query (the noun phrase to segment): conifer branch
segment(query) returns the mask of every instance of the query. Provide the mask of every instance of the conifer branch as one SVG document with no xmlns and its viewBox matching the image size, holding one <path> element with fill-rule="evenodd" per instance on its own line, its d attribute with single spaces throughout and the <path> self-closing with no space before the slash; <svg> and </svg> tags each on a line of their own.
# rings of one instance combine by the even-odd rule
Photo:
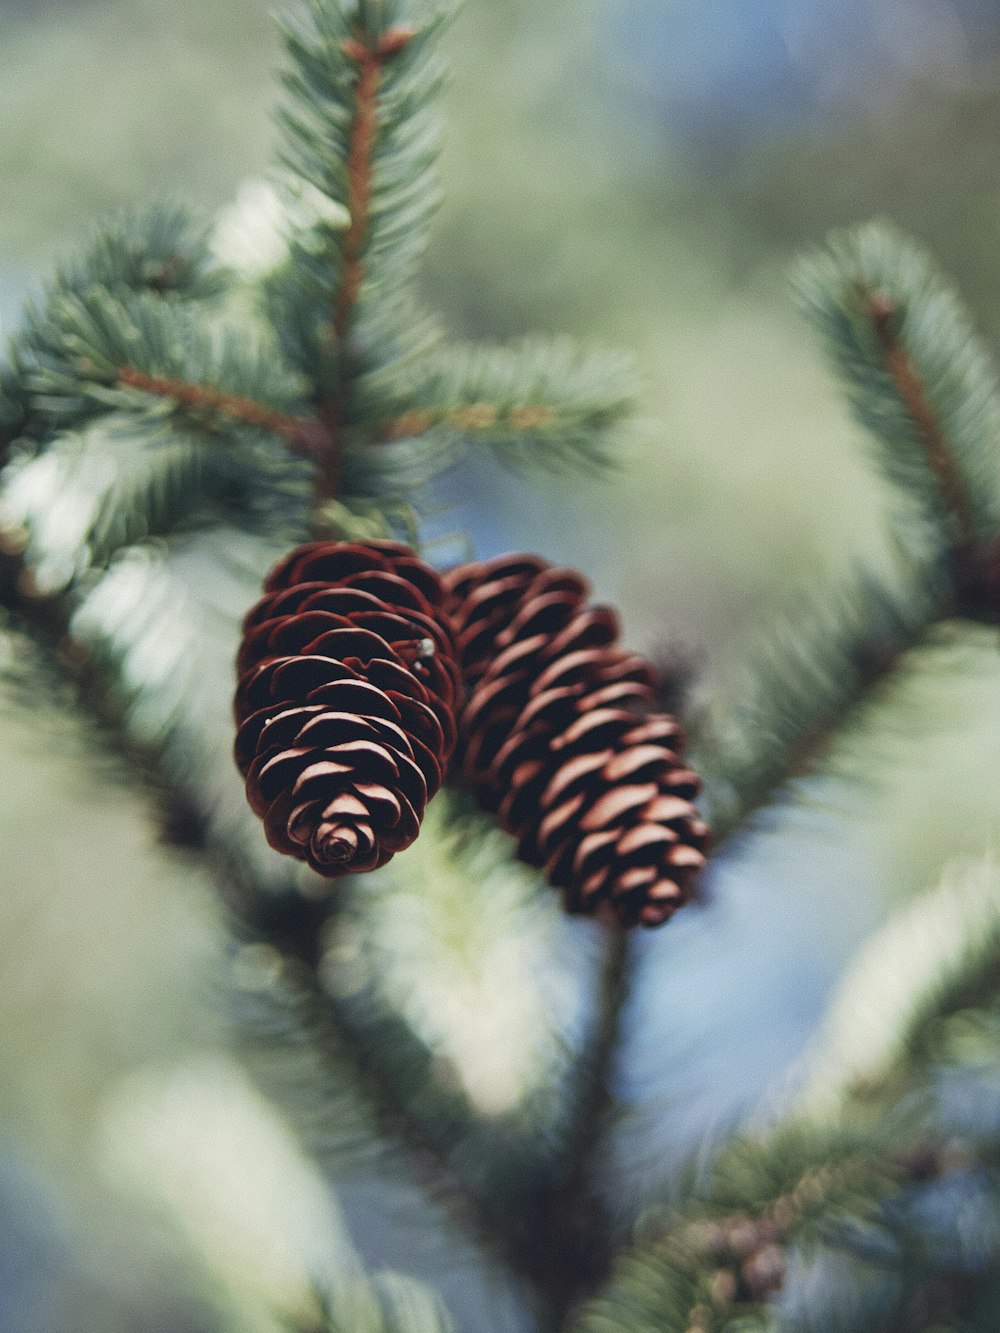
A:
<svg viewBox="0 0 1000 1333">
<path fill-rule="evenodd" d="M 485 1226 L 478 1206 L 421 1118 L 414 1115 L 402 1094 L 399 1078 L 387 1077 L 384 1069 L 359 1049 L 353 1024 L 345 1022 L 342 1010 L 319 977 L 320 959 L 304 960 L 297 949 L 282 954 L 279 972 L 247 995 L 250 1011 L 237 1014 L 248 1058 L 284 1106 L 293 1113 L 319 1166 L 335 1175 L 352 1156 L 351 1144 L 340 1137 L 346 1132 L 363 1154 L 392 1152 L 389 1143 L 405 1150 L 406 1160 L 428 1197 L 446 1207 L 466 1229 L 471 1222 L 479 1229 Z M 352 1116 L 363 1116 L 352 1130 L 337 1107 L 347 1092 L 358 1100 Z M 313 1069 L 295 1069 L 280 1049 L 294 1042 Z M 282 943 L 281 935 L 270 930 L 257 946 L 274 954 Z M 278 1055 L 286 1069 L 283 1075 L 274 1058 Z M 298 1094 L 290 1083 L 290 1077 L 301 1087 Z"/>
<path fill-rule="evenodd" d="M 858 1251 L 867 1239 L 866 1227 L 877 1232 L 881 1205 L 908 1180 L 902 1145 L 892 1147 L 887 1132 L 825 1131 L 801 1125 L 779 1134 L 769 1143 L 742 1142 L 727 1148 L 707 1184 L 679 1210 L 663 1207 L 658 1225 L 650 1213 L 643 1226 L 648 1237 L 618 1258 L 612 1280 L 600 1296 L 584 1305 L 569 1322 L 570 1333 L 628 1333 L 637 1328 L 675 1329 L 680 1333 L 720 1333 L 732 1327 L 763 1330 L 774 1327 L 775 1311 L 770 1303 L 784 1291 L 795 1251 L 825 1245 Z M 854 1232 L 842 1235 L 838 1224 L 849 1214 Z"/>
<path fill-rule="evenodd" d="M 372 183 L 372 159 L 379 118 L 379 86 L 384 65 L 402 51 L 415 35 L 412 28 L 394 27 L 386 30 L 369 46 L 363 37 L 342 42 L 343 53 L 358 67 L 354 114 L 347 151 L 347 206 L 350 222 L 343 235 L 341 276 L 335 303 L 333 326 L 336 339 L 344 345 L 349 335 L 354 308 L 364 275 L 363 256 L 368 234 Z"/>
<path fill-rule="evenodd" d="M 470 436 L 524 431 L 529 432 L 541 432 L 559 425 L 558 411 L 549 403 L 533 403 L 502 405 L 484 402 L 474 403 L 449 409 L 429 409 L 413 408 L 384 423 L 379 432 L 381 439 L 388 442 L 416 437 L 436 428 L 448 429 Z"/>
<path fill-rule="evenodd" d="M 486 345 L 445 346 L 429 355 L 415 368 L 405 401 L 395 415 L 381 421 L 377 436 L 387 442 L 415 439 L 432 434 L 461 443 L 481 442 L 494 449 L 499 459 L 518 465 L 551 468 L 600 467 L 610 463 L 619 429 L 632 410 L 636 387 L 633 368 L 625 358 L 579 347 L 570 340 L 533 338 L 505 348 Z"/>
<path fill-rule="evenodd" d="M 320 451 L 320 466 L 316 487 L 317 506 L 336 497 L 340 489 L 343 447 L 341 437 L 345 421 L 348 384 L 349 341 L 355 308 L 364 277 L 363 257 L 368 237 L 372 184 L 372 158 L 378 127 L 378 92 L 384 64 L 405 47 L 414 34 L 409 29 L 388 29 L 370 47 L 361 39 L 350 39 L 340 43 L 344 55 L 357 66 L 354 113 L 346 152 L 347 210 L 350 221 L 340 243 L 340 274 L 335 296 L 332 324 L 333 343 L 338 349 L 339 382 L 337 394 L 323 402 L 320 413 L 326 432 L 325 448 Z"/>
<path fill-rule="evenodd" d="M 280 412 L 250 398 L 229 393 L 209 385 L 194 383 L 165 376 L 149 374 L 135 367 L 126 365 L 118 368 L 117 379 L 121 385 L 155 396 L 172 399 L 185 408 L 208 417 L 219 416 L 278 435 L 299 452 L 311 457 L 317 453 L 327 434 L 321 421 Z"/>
<path fill-rule="evenodd" d="M 954 453 L 943 432 L 941 424 L 930 403 L 927 392 L 894 326 L 901 311 L 892 296 L 882 291 L 866 291 L 862 290 L 862 294 L 886 368 L 939 486 L 945 509 L 953 521 L 961 546 L 974 546 L 976 538 L 976 521 L 966 482 L 961 473 Z"/>
<path fill-rule="evenodd" d="M 407 23 L 403 5 L 387 9 L 339 0 L 310 0 L 282 24 L 293 65 L 284 79 L 289 96 L 279 115 L 285 134 L 285 160 L 294 173 L 328 201 L 337 214 L 292 236 L 289 265 L 269 284 L 269 298 L 280 341 L 313 382 L 324 421 L 335 439 L 341 427 L 357 427 L 366 415 L 357 400 L 367 378 L 407 362 L 426 347 L 425 322 L 414 309 L 410 288 L 427 236 L 427 225 L 438 198 L 435 169 L 439 132 L 431 101 L 441 82 L 442 64 L 430 51 L 444 15 L 431 5 L 419 5 L 419 22 Z"/>
<path fill-rule="evenodd" d="M 734 705 L 717 702 L 700 736 L 691 760 L 704 779 L 704 801 L 717 847 L 772 800 L 784 785 L 810 772 L 827 757 L 837 739 L 902 666 L 907 653 L 920 645 L 950 609 L 950 594 L 931 580 L 909 578 L 905 590 L 890 591 L 881 581 L 861 573 L 851 584 L 807 600 L 768 631 L 766 640 L 733 692 Z"/>
<path fill-rule="evenodd" d="M 885 223 L 875 223 L 832 236 L 826 249 L 799 266 L 798 287 L 807 312 L 819 330 L 847 391 L 855 416 L 875 439 L 878 463 L 888 480 L 913 498 L 943 552 L 976 548 L 995 539 L 1000 525 L 1000 479 L 995 460 L 1000 431 L 1000 390 L 993 362 L 973 332 L 967 313 L 922 250 Z"/>
<path fill-rule="evenodd" d="M 245 330 L 211 324 L 197 307 L 167 300 L 147 292 L 118 294 L 105 287 L 93 286 L 80 292 L 55 288 L 42 308 L 30 311 L 12 346 L 12 369 L 24 391 L 30 432 L 42 440 L 54 430 L 73 428 L 111 411 L 134 412 L 143 402 L 135 390 L 143 389 L 149 413 L 162 415 L 162 408 L 149 400 L 159 396 L 161 404 L 187 406 L 193 427 L 206 428 L 205 406 L 230 403 L 243 410 L 243 398 L 262 406 L 279 419 L 300 415 L 289 410 L 301 403 L 301 384 L 295 374 L 262 338 L 247 337 Z"/>
</svg>

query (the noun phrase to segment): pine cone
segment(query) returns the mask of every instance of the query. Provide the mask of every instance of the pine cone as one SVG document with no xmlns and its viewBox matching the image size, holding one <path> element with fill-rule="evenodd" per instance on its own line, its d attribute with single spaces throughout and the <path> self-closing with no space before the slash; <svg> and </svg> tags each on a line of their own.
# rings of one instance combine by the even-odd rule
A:
<svg viewBox="0 0 1000 1333">
<path fill-rule="evenodd" d="M 235 704 L 238 733 L 234 750 L 252 808 L 263 819 L 268 842 L 277 849 L 307 862 L 327 877 L 375 869 L 415 839 L 427 800 L 436 792 L 455 741 L 454 713 L 459 682 L 452 634 L 443 610 L 444 594 L 440 576 L 400 543 L 372 542 L 315 542 L 296 548 L 276 566 L 265 582 L 265 595 L 246 615 L 237 666 L 239 681 Z"/>
<path fill-rule="evenodd" d="M 544 867 L 550 884 L 562 889 L 569 912 L 603 915 L 626 925 L 661 925 L 690 895 L 693 878 L 703 864 L 708 831 L 691 802 L 699 790 L 698 778 L 679 759 L 684 734 L 671 715 L 651 711 L 656 676 L 649 662 L 618 647 L 619 618 L 609 607 L 586 605 L 589 584 L 576 571 L 553 567 L 537 556 L 514 555 L 458 567 L 445 576 L 462 670 L 469 689 L 460 724 L 463 775 L 485 809 L 497 813 L 502 826 L 519 840 L 518 854 L 530 865 Z"/>
</svg>

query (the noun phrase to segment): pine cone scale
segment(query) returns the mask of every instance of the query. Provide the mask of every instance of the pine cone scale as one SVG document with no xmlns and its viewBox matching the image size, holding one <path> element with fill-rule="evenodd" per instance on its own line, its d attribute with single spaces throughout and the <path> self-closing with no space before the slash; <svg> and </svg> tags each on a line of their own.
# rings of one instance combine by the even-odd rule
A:
<svg viewBox="0 0 1000 1333">
<path fill-rule="evenodd" d="M 607 768 L 610 752 L 602 751 L 592 755 L 584 754 L 574 756 L 561 764 L 542 792 L 541 799 L 546 807 L 562 797 L 579 784 L 586 784 L 596 774 Z"/>
<path fill-rule="evenodd" d="M 615 786 L 601 794 L 581 818 L 580 827 L 586 832 L 594 832 L 612 825 L 617 825 L 626 816 L 646 806 L 657 795 L 657 786 L 651 783 L 640 786 Z"/>
</svg>

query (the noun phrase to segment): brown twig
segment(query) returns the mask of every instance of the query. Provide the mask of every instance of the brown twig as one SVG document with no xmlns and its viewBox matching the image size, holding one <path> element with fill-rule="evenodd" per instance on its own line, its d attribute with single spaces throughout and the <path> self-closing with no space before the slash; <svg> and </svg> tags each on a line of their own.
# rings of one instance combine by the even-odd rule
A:
<svg viewBox="0 0 1000 1333">
<path fill-rule="evenodd" d="M 342 241 L 342 275 L 335 302 L 333 326 L 338 343 L 343 344 L 349 333 L 354 308 L 364 275 L 362 256 L 369 228 L 372 175 L 372 158 L 378 127 L 378 93 L 383 66 L 402 50 L 415 35 L 413 29 L 397 27 L 387 30 L 372 48 L 359 39 L 343 42 L 342 51 L 358 65 L 359 75 L 355 91 L 355 113 L 350 135 L 347 157 L 348 192 L 347 205 L 350 220 Z"/>
<path fill-rule="evenodd" d="M 906 413 L 914 427 L 928 463 L 937 481 L 945 508 L 958 530 L 959 545 L 973 547 L 976 542 L 976 527 L 973 510 L 965 482 L 956 463 L 952 450 L 930 403 L 923 383 L 897 334 L 896 321 L 900 307 L 887 293 L 876 291 L 867 294 L 867 310 L 886 369 L 892 380 Z"/>
<path fill-rule="evenodd" d="M 379 439 L 386 442 L 418 436 L 438 426 L 468 432 L 502 429 L 526 430 L 550 429 L 558 423 L 558 416 L 555 408 L 548 404 L 532 403 L 502 407 L 486 402 L 477 402 L 451 408 L 416 408 L 383 422 L 379 430 Z"/>
<path fill-rule="evenodd" d="M 183 406 L 196 411 L 218 414 L 278 435 L 299 452 L 313 456 L 326 438 L 326 430 L 320 421 L 279 412 L 253 399 L 227 393 L 213 387 L 163 376 L 150 375 L 131 366 L 124 366 L 117 371 L 119 384 L 160 397 L 171 398 Z"/>
<path fill-rule="evenodd" d="M 341 241 L 341 275 L 334 302 L 331 331 L 341 362 L 339 392 L 322 405 L 320 413 L 328 444 L 319 454 L 321 468 L 316 480 L 316 507 L 336 496 L 339 490 L 346 392 L 346 375 L 344 360 L 356 303 L 364 277 L 363 256 L 369 229 L 372 182 L 372 160 L 378 128 L 378 95 L 382 71 L 386 63 L 403 50 L 416 33 L 408 27 L 393 27 L 383 33 L 373 47 L 359 37 L 342 43 L 343 53 L 358 66 L 358 79 L 355 90 L 355 109 L 346 157 L 348 226 Z"/>
</svg>

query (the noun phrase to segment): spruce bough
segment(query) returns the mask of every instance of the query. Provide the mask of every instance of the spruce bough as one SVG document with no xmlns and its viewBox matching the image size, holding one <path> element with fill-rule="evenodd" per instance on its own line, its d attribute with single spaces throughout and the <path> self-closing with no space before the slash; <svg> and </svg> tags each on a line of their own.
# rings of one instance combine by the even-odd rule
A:
<svg viewBox="0 0 1000 1333">
<path fill-rule="evenodd" d="M 511 879 L 514 848 L 458 789 L 438 797 L 419 841 L 374 875 L 328 882 L 268 846 L 231 763 L 232 667 L 242 621 L 272 566 L 302 542 L 419 540 L 422 490 L 464 454 L 487 448 L 516 467 L 573 473 L 606 467 L 634 396 L 626 361 L 560 340 L 531 339 L 512 347 L 460 346 L 441 340 L 414 287 L 436 197 L 438 35 L 447 13 L 412 0 L 308 0 L 287 19 L 281 186 L 289 202 L 286 253 L 253 292 L 214 258 L 207 230 L 179 207 L 149 207 L 116 220 L 57 273 L 10 341 L 0 383 L 0 437 L 4 456 L 0 583 L 6 605 L 78 684 L 80 707 L 97 712 L 203 852 L 233 913 L 235 1026 L 248 1057 L 334 1185 L 365 1163 L 406 1183 L 427 1223 L 459 1238 L 523 1312 L 523 1326 L 591 1333 L 637 1330 L 996 1328 L 1000 1311 L 997 1044 L 999 914 L 941 968 L 935 984 L 899 1022 L 897 1052 L 877 1077 L 844 1087 L 834 1110 L 797 1112 L 771 1134 L 733 1141 L 710 1167 L 631 1219 L 606 1176 L 622 1018 L 639 960 L 625 931 L 593 926 L 599 961 L 585 1034 L 567 1050 L 553 1020 L 546 1075 L 500 1116 L 488 1116 L 443 1063 L 433 1029 L 375 980 L 348 983 L 370 943 L 359 930 L 373 894 L 401 904 L 418 851 L 437 876 L 418 885 L 426 916 L 445 900 L 509 918 L 511 939 L 525 940 L 540 921 L 538 883 Z M 1000 399 L 993 362 L 930 260 L 890 226 L 877 223 L 837 236 L 799 270 L 798 288 L 873 446 L 873 462 L 897 493 L 898 569 L 859 575 L 777 626 L 737 703 L 720 697 L 699 724 L 691 761 L 705 779 L 705 809 L 722 845 L 828 755 L 838 734 L 947 619 L 1000 620 Z M 442 1330 L 454 1326 L 442 1303 L 419 1282 L 353 1274 L 350 1283 L 316 1283 L 319 1328 Z M 379 819 L 406 844 L 413 822 L 375 773 L 364 773 L 346 824 L 316 835 L 323 856 L 361 845 Z M 427 722 L 420 750 L 406 742 L 423 782 L 442 765 L 449 742 Z M 326 813 L 285 811 L 293 842 Z M 324 746 L 356 743 L 341 720 L 318 728 Z M 331 683 L 356 702 L 368 683 L 358 673 Z M 434 702 L 405 689 L 414 718 Z M 251 770 L 259 736 L 242 741 Z M 968 1209 L 983 1220 L 969 1245 Z M 458 881 L 459 897 L 434 896 Z"/>
</svg>

